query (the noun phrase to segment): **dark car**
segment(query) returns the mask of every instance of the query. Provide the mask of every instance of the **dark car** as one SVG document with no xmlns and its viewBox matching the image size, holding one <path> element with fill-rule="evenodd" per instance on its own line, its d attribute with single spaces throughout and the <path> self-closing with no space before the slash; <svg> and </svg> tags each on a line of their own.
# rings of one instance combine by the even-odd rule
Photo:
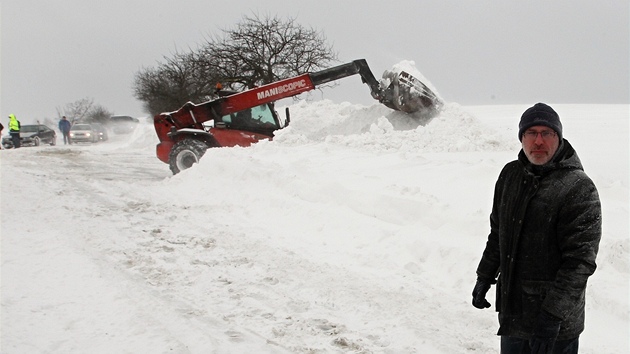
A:
<svg viewBox="0 0 630 354">
<path fill-rule="evenodd" d="M 72 143 L 77 143 L 84 142 L 95 143 L 99 141 L 99 136 L 98 132 L 91 124 L 83 123 L 76 123 L 72 125 L 70 132 L 70 136 Z"/>
<path fill-rule="evenodd" d="M 107 130 L 102 124 L 98 123 L 90 123 L 91 126 L 97 131 L 98 135 L 99 141 L 107 141 L 108 139 L 108 135 Z"/>
<path fill-rule="evenodd" d="M 33 125 L 21 125 L 20 132 L 20 136 L 21 146 L 38 146 L 42 144 L 56 145 L 56 132 L 47 126 L 40 124 L 35 124 Z M 7 136 L 2 139 L 2 144 L 6 149 L 13 148 L 13 143 L 10 136 Z"/>
<path fill-rule="evenodd" d="M 139 119 L 128 116 L 111 116 L 109 122 L 113 132 L 117 134 L 128 134 L 134 131 L 139 123 Z"/>
</svg>

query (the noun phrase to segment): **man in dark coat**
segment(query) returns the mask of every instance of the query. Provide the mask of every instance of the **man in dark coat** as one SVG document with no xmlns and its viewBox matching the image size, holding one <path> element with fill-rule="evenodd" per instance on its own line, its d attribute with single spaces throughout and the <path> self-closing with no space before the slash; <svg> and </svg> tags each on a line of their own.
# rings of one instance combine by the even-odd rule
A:
<svg viewBox="0 0 630 354">
<path fill-rule="evenodd" d="M 473 305 L 481 309 L 490 307 L 485 295 L 492 284 L 497 284 L 496 301 L 500 327 L 498 333 L 501 337 L 501 353 L 578 353 L 578 337 L 584 329 L 585 309 L 585 293 L 588 277 L 594 273 L 601 232 L 601 206 L 597 189 L 592 181 L 585 173 L 575 150 L 562 135 L 562 127 L 558 114 L 546 104 L 538 103 L 524 112 L 519 123 L 519 138 L 523 145 L 517 160 L 509 163 L 503 168 L 496 183 L 490 222 L 491 230 L 477 272 L 477 281 L 473 291 Z"/>
<path fill-rule="evenodd" d="M 67 120 L 66 116 L 63 116 L 61 120 L 59 122 L 59 128 L 62 133 L 64 141 L 64 144 L 72 144 L 70 134 L 70 132 L 72 124 Z"/>
</svg>

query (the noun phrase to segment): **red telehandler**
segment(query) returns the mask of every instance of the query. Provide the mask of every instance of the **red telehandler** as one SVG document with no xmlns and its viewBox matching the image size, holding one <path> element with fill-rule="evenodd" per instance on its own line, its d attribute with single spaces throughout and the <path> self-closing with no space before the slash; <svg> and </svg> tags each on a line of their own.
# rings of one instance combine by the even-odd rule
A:
<svg viewBox="0 0 630 354">
<path fill-rule="evenodd" d="M 288 107 L 286 111 L 286 118 L 282 123 L 274 109 L 274 102 L 280 99 L 294 96 L 314 89 L 319 85 L 353 75 L 359 74 L 363 82 L 369 86 L 373 98 L 395 110 L 426 115 L 433 115 L 440 109 L 442 102 L 425 84 L 404 71 L 398 72 L 385 71 L 383 83 L 376 80 L 365 59 L 361 59 L 317 72 L 304 74 L 237 93 L 219 93 L 219 98 L 199 104 L 189 102 L 176 111 L 158 114 L 154 118 L 154 125 L 160 142 L 156 145 L 156 153 L 158 158 L 169 165 L 172 172 L 176 174 L 198 162 L 208 148 L 219 147 L 248 146 L 261 140 L 272 139 L 274 131 L 287 126 L 290 120 Z"/>
</svg>

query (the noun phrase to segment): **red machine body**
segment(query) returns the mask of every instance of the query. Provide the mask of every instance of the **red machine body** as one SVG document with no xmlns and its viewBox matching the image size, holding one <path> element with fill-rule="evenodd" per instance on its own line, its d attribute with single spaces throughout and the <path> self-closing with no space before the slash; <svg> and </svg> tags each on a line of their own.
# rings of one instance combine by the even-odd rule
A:
<svg viewBox="0 0 630 354">
<path fill-rule="evenodd" d="M 271 139 L 274 131 L 283 127 L 273 107 L 272 103 L 280 99 L 297 95 L 315 88 L 309 74 L 304 74 L 299 76 L 283 80 L 217 99 L 199 104 L 188 103 L 175 112 L 158 114 L 154 118 L 154 125 L 160 142 L 156 147 L 157 156 L 162 162 L 169 163 L 171 148 L 181 139 L 192 136 L 200 137 L 201 133 L 193 130 L 202 130 L 212 135 L 203 139 L 210 143 L 209 147 L 231 146 L 247 146 L 264 139 Z M 247 126 L 239 126 L 226 117 L 262 105 L 268 105 L 270 116 L 257 127 L 251 124 Z M 204 123 L 215 120 L 214 127 L 205 128 Z"/>
</svg>

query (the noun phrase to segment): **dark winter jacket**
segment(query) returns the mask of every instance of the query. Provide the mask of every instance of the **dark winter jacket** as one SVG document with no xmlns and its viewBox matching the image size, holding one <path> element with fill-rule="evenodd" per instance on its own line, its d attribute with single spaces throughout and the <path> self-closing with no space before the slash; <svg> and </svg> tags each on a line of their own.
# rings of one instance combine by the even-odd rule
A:
<svg viewBox="0 0 630 354">
<path fill-rule="evenodd" d="M 588 277 L 594 273 L 601 232 L 601 206 L 597 190 L 591 179 L 585 174 L 577 154 L 567 140 L 563 140 L 552 161 L 542 166 L 531 165 L 521 149 L 518 160 L 508 163 L 503 169 L 496 183 L 492 212 L 490 217 L 491 231 L 481 260 L 477 270 L 478 277 L 494 281 L 498 274 L 497 293 L 497 309 L 499 316 L 500 328 L 498 334 L 530 339 L 536 318 L 542 309 L 563 321 L 558 340 L 576 338 L 584 330 L 585 291 Z"/>
</svg>

